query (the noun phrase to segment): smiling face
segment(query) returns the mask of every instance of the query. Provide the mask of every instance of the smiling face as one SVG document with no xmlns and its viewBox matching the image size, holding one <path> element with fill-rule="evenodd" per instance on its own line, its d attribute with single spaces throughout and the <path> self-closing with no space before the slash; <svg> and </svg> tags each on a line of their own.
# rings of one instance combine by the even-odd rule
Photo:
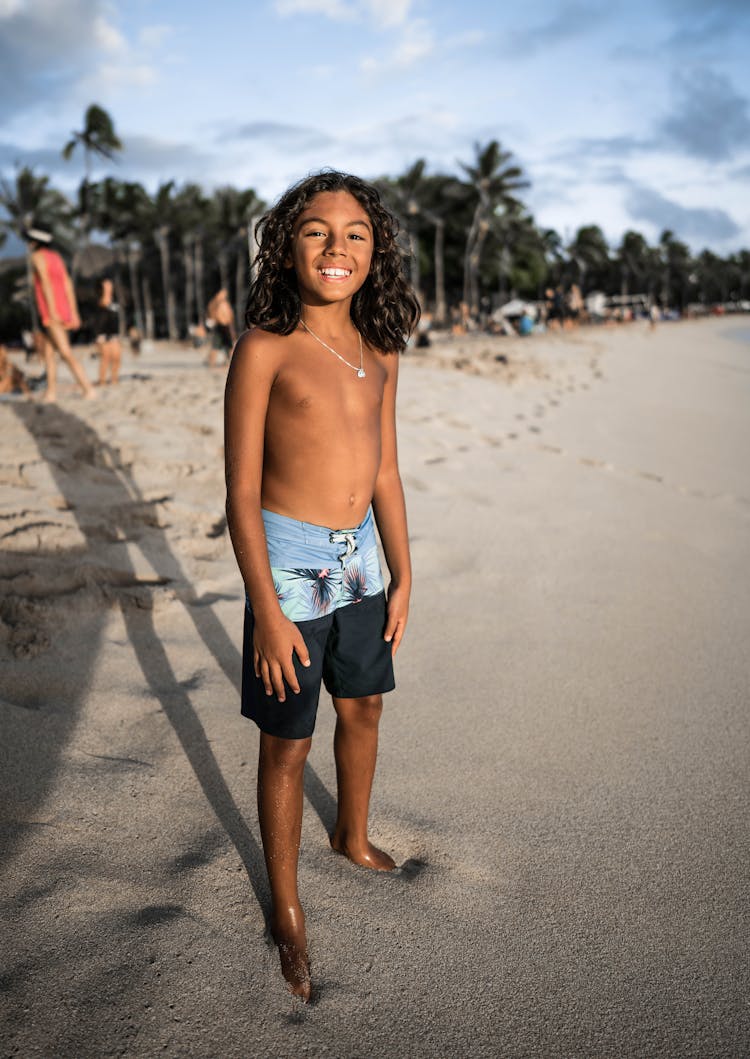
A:
<svg viewBox="0 0 750 1059">
<path fill-rule="evenodd" d="M 288 265 L 294 268 L 302 301 L 312 305 L 320 305 L 352 298 L 367 279 L 374 247 L 373 230 L 368 214 L 353 195 L 346 191 L 319 192 L 310 201 L 295 222 Z"/>
</svg>

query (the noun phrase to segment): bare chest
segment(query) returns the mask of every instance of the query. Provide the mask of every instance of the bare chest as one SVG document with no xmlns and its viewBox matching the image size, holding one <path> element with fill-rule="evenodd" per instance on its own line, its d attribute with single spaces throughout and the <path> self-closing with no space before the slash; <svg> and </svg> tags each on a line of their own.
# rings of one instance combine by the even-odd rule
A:
<svg viewBox="0 0 750 1059">
<path fill-rule="evenodd" d="M 293 364 L 281 370 L 272 388 L 269 402 L 268 419 L 277 423 L 284 421 L 289 429 L 309 429 L 324 433 L 368 429 L 379 422 L 383 398 L 385 371 L 380 362 L 368 363 L 366 376 L 362 379 L 352 368 L 331 358 L 333 363 Z"/>
</svg>

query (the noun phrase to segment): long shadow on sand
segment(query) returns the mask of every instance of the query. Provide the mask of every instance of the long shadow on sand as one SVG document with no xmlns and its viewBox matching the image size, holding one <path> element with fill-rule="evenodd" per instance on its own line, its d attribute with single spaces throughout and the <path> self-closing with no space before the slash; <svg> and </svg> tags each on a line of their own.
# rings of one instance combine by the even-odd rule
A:
<svg viewBox="0 0 750 1059">
<path fill-rule="evenodd" d="M 81 465 L 95 469 L 99 505 L 107 508 L 108 548 L 120 585 L 138 586 L 140 592 L 169 583 L 176 589 L 203 643 L 233 686 L 240 686 L 241 656 L 208 603 L 198 599 L 164 532 L 151 524 L 148 532 L 133 539 L 132 524 L 122 514 L 146 503 L 132 476 L 121 465 L 118 452 L 101 439 L 89 425 L 60 407 L 18 403 L 12 408 L 32 435 L 82 533 L 92 554 L 102 550 L 102 530 L 91 517 L 91 476 L 82 481 Z M 151 605 L 137 606 L 114 586 L 129 638 L 146 681 L 171 724 L 209 804 L 239 854 L 261 909 L 268 914 L 269 896 L 261 847 L 250 831 L 224 779 L 187 690 L 177 678 L 155 628 Z M 314 771 L 308 766 L 306 785 L 308 799 L 329 831 L 332 827 L 336 803 Z M 46 789 L 50 787 L 63 749 L 75 725 L 70 723 L 60 730 L 61 741 L 47 752 Z M 140 550 L 158 576 L 150 583 L 138 578 L 128 554 L 127 540 Z M 34 768 L 34 747 L 21 735 L 7 751 Z M 90 672 L 100 645 L 102 617 L 97 634 L 86 637 L 90 657 L 80 659 L 80 674 Z M 79 682 L 69 716 L 77 714 L 86 691 L 85 681 Z M 40 789 L 36 802 L 47 792 Z"/>
</svg>

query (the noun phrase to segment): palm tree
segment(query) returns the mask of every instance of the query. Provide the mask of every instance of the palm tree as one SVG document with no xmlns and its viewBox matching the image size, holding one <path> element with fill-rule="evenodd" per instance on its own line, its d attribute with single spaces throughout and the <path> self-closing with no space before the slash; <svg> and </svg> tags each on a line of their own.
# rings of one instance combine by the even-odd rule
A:
<svg viewBox="0 0 750 1059">
<path fill-rule="evenodd" d="M 227 186 L 216 189 L 210 203 L 210 226 L 217 243 L 216 257 L 219 269 L 219 286 L 231 291 L 230 276 L 230 262 L 234 258 L 235 317 L 239 329 L 243 326 L 244 308 L 249 282 L 249 275 L 255 255 L 254 228 L 266 206 L 253 189 L 240 190 Z"/>
<path fill-rule="evenodd" d="M 85 112 L 83 129 L 71 132 L 71 139 L 63 146 L 62 155 L 66 161 L 70 160 L 76 149 L 80 146 L 84 154 L 85 175 L 79 190 L 81 231 L 79 252 L 87 241 L 90 227 L 90 213 L 89 192 L 92 161 L 95 156 L 112 160 L 116 152 L 123 149 L 123 145 L 115 133 L 114 124 L 109 114 L 97 104 L 91 104 Z M 76 254 L 73 264 L 74 276 L 78 263 Z"/>
<path fill-rule="evenodd" d="M 581 288 L 585 294 L 587 276 L 594 273 L 596 279 L 600 284 L 609 263 L 609 248 L 601 228 L 596 225 L 590 225 L 579 228 L 574 239 L 568 247 L 568 252 L 572 261 L 576 264 Z"/>
<path fill-rule="evenodd" d="M 559 247 L 559 238 L 551 238 L 558 235 L 550 230 L 543 233 L 536 226 L 532 216 L 518 205 L 507 209 L 504 213 L 495 215 L 491 225 L 491 235 L 497 247 L 498 296 L 501 304 L 518 293 L 533 297 L 540 297 L 549 269 L 547 254 L 551 247 Z M 508 293 L 508 281 L 512 289 Z"/>
<path fill-rule="evenodd" d="M 167 336 L 170 340 L 176 341 L 179 336 L 177 317 L 176 300 L 171 271 L 171 256 L 170 237 L 177 220 L 173 195 L 174 181 L 171 180 L 159 186 L 152 204 L 154 220 L 153 237 L 159 251 L 161 266 L 162 286 L 165 311 Z"/>
<path fill-rule="evenodd" d="M 205 309 L 206 301 L 203 271 L 203 242 L 209 204 L 200 187 L 195 184 L 186 184 L 174 197 L 174 213 L 182 247 L 183 276 L 185 285 L 184 298 L 184 321 L 187 328 L 202 317 Z"/>
<path fill-rule="evenodd" d="M 498 141 L 494 140 L 484 147 L 479 144 L 475 145 L 475 160 L 473 165 L 460 164 L 469 179 L 469 186 L 477 198 L 470 226 L 467 233 L 464 257 L 464 280 L 463 295 L 472 315 L 477 315 L 479 308 L 479 272 L 483 246 L 489 232 L 491 219 L 499 211 L 520 205 L 514 193 L 529 186 L 529 181 L 525 179 L 521 167 L 511 163 L 512 153 L 502 149 Z"/>
<path fill-rule="evenodd" d="M 153 222 L 153 208 L 148 194 L 140 183 L 120 181 L 110 177 L 90 186 L 91 216 L 93 226 L 107 233 L 116 264 L 127 263 L 130 300 L 133 307 L 135 326 L 143 333 L 148 319 L 144 313 L 142 292 L 139 280 L 139 265 L 143 256 L 143 243 L 150 235 Z M 122 305 L 122 296 L 118 293 L 118 299 Z"/>
<path fill-rule="evenodd" d="M 385 194 L 391 200 L 406 233 L 409 244 L 410 281 L 418 300 L 422 303 L 419 235 L 417 219 L 423 212 L 422 194 L 424 189 L 426 162 L 423 158 L 417 160 L 405 173 L 393 180 L 387 182 L 384 187 Z"/>
<path fill-rule="evenodd" d="M 662 304 L 666 307 L 673 304 L 678 304 L 682 310 L 686 303 L 693 270 L 693 263 L 690 251 L 687 245 L 676 238 L 672 230 L 664 230 L 661 235 L 659 241 L 662 286 L 661 295 Z M 709 270 L 704 270 L 702 275 L 706 276 Z"/>
<path fill-rule="evenodd" d="M 441 325 L 446 321 L 447 307 L 445 283 L 445 255 L 446 221 L 448 213 L 465 196 L 465 191 L 455 178 L 441 175 L 429 176 L 425 174 L 426 164 L 425 159 L 419 159 L 401 176 L 393 180 L 383 180 L 379 182 L 386 197 L 401 220 L 409 240 L 411 281 L 417 295 L 422 301 L 422 260 L 420 240 L 428 235 L 425 229 L 428 225 L 433 228 L 434 318 L 436 324 Z"/>
<path fill-rule="evenodd" d="M 631 281 L 637 280 L 639 284 L 646 287 L 648 295 L 652 294 L 651 278 L 649 274 L 652 263 L 652 251 L 643 235 L 633 230 L 625 231 L 616 253 L 620 274 L 620 296 L 627 297 L 631 292 Z"/>
</svg>

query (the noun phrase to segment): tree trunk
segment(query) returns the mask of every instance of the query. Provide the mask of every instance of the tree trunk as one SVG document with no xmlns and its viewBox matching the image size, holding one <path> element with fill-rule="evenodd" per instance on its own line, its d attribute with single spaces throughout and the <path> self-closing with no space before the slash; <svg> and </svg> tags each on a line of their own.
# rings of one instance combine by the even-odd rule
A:
<svg viewBox="0 0 750 1059">
<path fill-rule="evenodd" d="M 247 298 L 249 266 L 248 253 L 249 248 L 247 241 L 248 231 L 243 228 L 239 232 L 240 239 L 238 243 L 235 265 L 235 300 L 234 311 L 236 324 L 238 332 L 244 329 L 244 306 Z"/>
<path fill-rule="evenodd" d="M 131 296 L 133 304 L 135 326 L 142 335 L 144 331 L 144 323 L 143 308 L 138 281 L 138 271 L 139 249 L 135 242 L 130 242 L 128 245 L 127 257 L 129 270 L 129 276 Z"/>
<path fill-rule="evenodd" d="M 198 236 L 195 241 L 194 248 L 194 264 L 197 310 L 197 314 L 196 318 L 198 322 L 202 322 L 205 312 L 207 303 L 205 289 L 204 268 L 203 241 L 201 236 Z"/>
<path fill-rule="evenodd" d="M 125 323 L 125 312 L 126 292 L 122 277 L 122 266 L 125 257 L 122 245 L 118 243 L 113 249 L 114 261 L 114 279 L 113 283 L 115 296 L 118 308 L 118 332 L 120 336 L 124 335 L 126 330 Z"/>
<path fill-rule="evenodd" d="M 153 340 L 155 336 L 155 316 L 153 306 L 153 302 L 149 278 L 145 273 L 142 278 L 144 313 L 144 323 L 145 337 L 150 340 Z"/>
<path fill-rule="evenodd" d="M 415 231 L 410 228 L 407 231 L 410 250 L 410 278 L 411 284 L 418 301 L 422 304 L 420 258 L 420 249 L 418 237 Z"/>
<path fill-rule="evenodd" d="M 444 270 L 444 242 L 445 224 L 442 218 L 438 218 L 435 223 L 434 265 L 435 275 L 435 323 L 441 326 L 445 324 L 447 313 Z"/>
<path fill-rule="evenodd" d="M 467 236 L 464 257 L 463 300 L 467 305 L 471 305 L 472 285 L 472 264 L 483 208 L 482 200 L 480 199 L 476 206 L 470 227 Z"/>
<path fill-rule="evenodd" d="M 195 292 L 193 246 L 192 237 L 188 235 L 183 237 L 182 246 L 185 288 L 184 299 L 185 330 L 187 333 L 194 320 L 194 312 Z"/>
<path fill-rule="evenodd" d="M 220 275 L 220 288 L 229 290 L 229 272 L 228 251 L 226 246 L 222 246 L 217 253 L 217 259 Z"/>
<path fill-rule="evenodd" d="M 172 288 L 170 268 L 169 233 L 168 227 L 162 227 L 157 230 L 158 243 L 161 262 L 162 281 L 166 320 L 167 336 L 172 341 L 176 341 L 178 337 L 178 332 L 176 316 L 176 307 L 174 293 Z"/>
</svg>

